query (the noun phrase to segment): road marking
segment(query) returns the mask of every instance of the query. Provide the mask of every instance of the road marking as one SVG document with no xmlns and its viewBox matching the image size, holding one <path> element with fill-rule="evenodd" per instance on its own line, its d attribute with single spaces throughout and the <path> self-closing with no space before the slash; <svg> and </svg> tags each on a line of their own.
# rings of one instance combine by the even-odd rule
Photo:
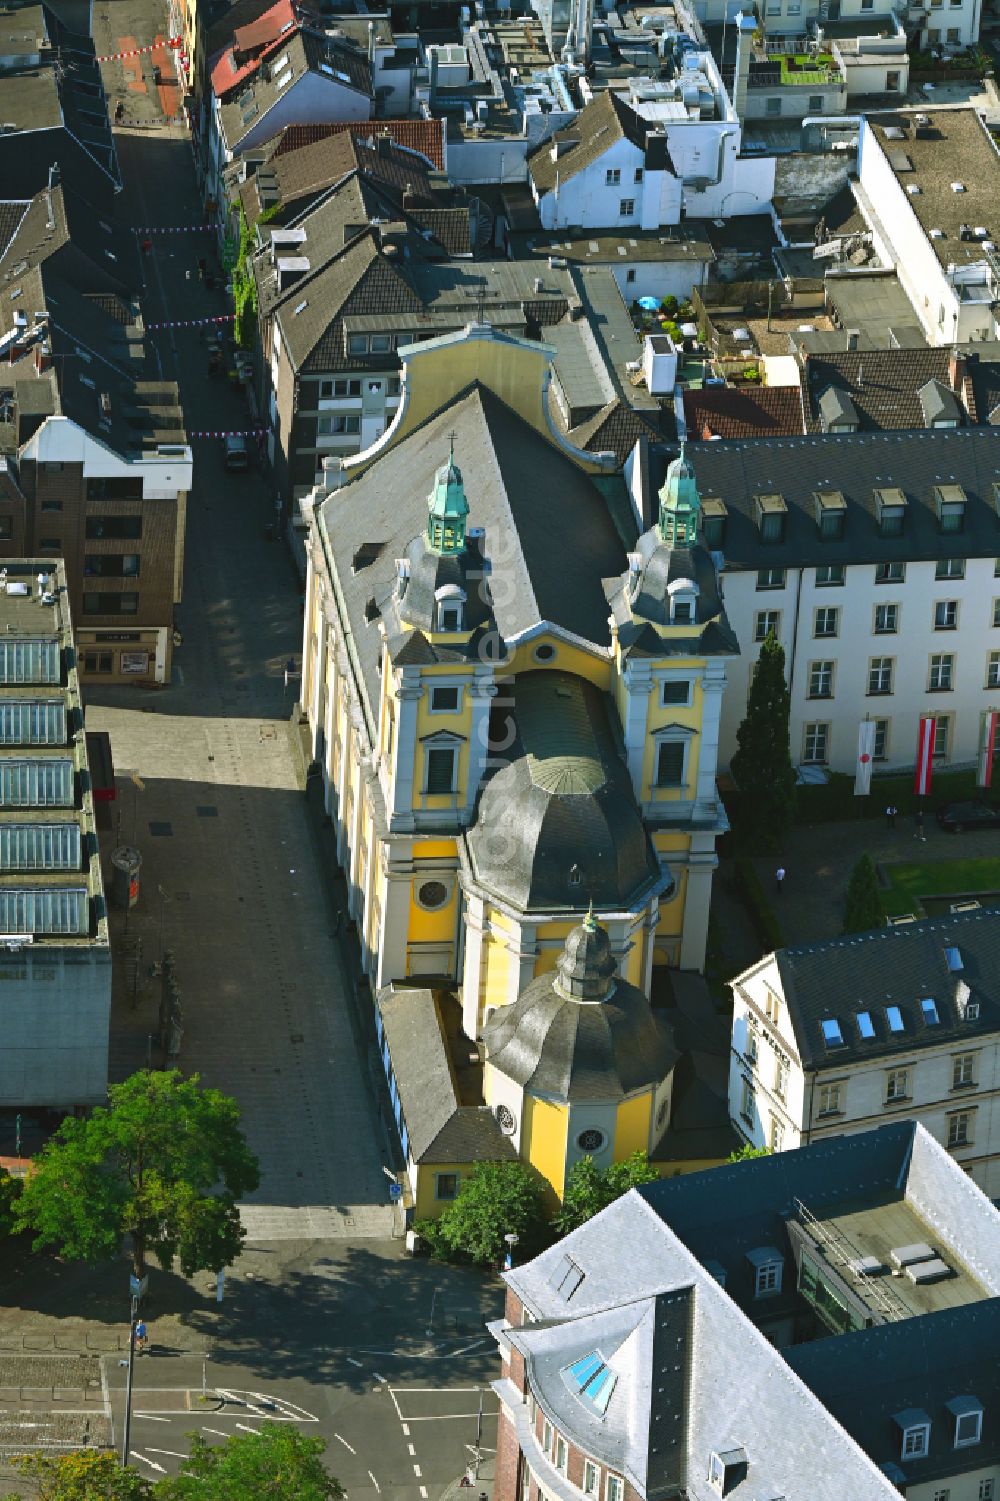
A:
<svg viewBox="0 0 1000 1501">
<path fill-rule="evenodd" d="M 374 1487 L 377 1493 L 381 1494 L 381 1489 L 379 1485 L 372 1472 L 369 1469 L 368 1473 Z"/>
<path fill-rule="evenodd" d="M 410 1457 L 415 1457 L 415 1446 L 410 1442 L 407 1446 Z"/>
<path fill-rule="evenodd" d="M 210 1433 L 219 1436 L 227 1438 L 231 1436 L 222 1431 L 202 1424 L 202 1431 Z"/>
<path fill-rule="evenodd" d="M 418 1480 L 420 1479 L 422 1474 L 420 1465 L 414 1462 L 413 1467 L 414 1473 Z"/>
<path fill-rule="evenodd" d="M 159 1473 L 166 1474 L 166 1469 L 137 1451 L 130 1451 L 130 1456 L 144 1463 Z"/>
<path fill-rule="evenodd" d="M 335 1432 L 334 1437 L 343 1444 L 351 1453 L 356 1455 L 356 1451 L 342 1436 Z"/>
<path fill-rule="evenodd" d="M 449 1352 L 451 1357 L 458 1356 L 467 1353 L 480 1347 L 487 1342 L 484 1338 Z"/>
<path fill-rule="evenodd" d="M 373 1376 L 379 1383 L 383 1384 L 387 1384 L 387 1379 L 377 1371 L 373 1371 Z"/>
<path fill-rule="evenodd" d="M 242 1423 L 236 1423 L 235 1427 L 249 1433 L 256 1433 L 260 1431 Z"/>
<path fill-rule="evenodd" d="M 408 1425 L 404 1422 L 402 1425 L 402 1432 L 405 1437 L 410 1437 L 410 1431 Z"/>
<path fill-rule="evenodd" d="M 429 1416 L 408 1417 L 408 1422 L 434 1422 L 452 1420 L 462 1420 L 479 1417 L 478 1411 L 469 1413 L 449 1414 L 437 1414 Z M 497 1418 L 499 1414 L 483 1411 L 482 1416 L 484 1420 Z"/>
<path fill-rule="evenodd" d="M 356 1367 L 361 1368 L 363 1363 L 350 1357 L 345 1357 L 348 1363 Z"/>
<path fill-rule="evenodd" d="M 403 1415 L 400 1408 L 395 1394 L 391 1386 L 388 1388 L 389 1394 L 395 1407 L 399 1420 L 403 1423 Z"/>
<path fill-rule="evenodd" d="M 156 1453 L 186 1459 L 191 1456 L 183 1452 L 162 1449 L 149 1446 L 149 1453 Z"/>
<path fill-rule="evenodd" d="M 134 1417 L 153 1421 L 166 1423 L 170 1421 L 169 1418 L 159 1416 L 155 1414 L 147 1412 L 136 1411 Z"/>
<path fill-rule="evenodd" d="M 482 1388 L 478 1386 L 474 1386 L 469 1388 L 448 1387 L 442 1388 L 418 1388 L 412 1387 L 398 1388 L 394 1389 L 404 1394 L 413 1393 L 478 1392 L 481 1390 L 489 1390 L 489 1388 Z"/>
<path fill-rule="evenodd" d="M 422 1501 L 427 1501 L 428 1493 L 426 1488 L 424 1485 L 420 1485 L 419 1490 Z"/>
</svg>

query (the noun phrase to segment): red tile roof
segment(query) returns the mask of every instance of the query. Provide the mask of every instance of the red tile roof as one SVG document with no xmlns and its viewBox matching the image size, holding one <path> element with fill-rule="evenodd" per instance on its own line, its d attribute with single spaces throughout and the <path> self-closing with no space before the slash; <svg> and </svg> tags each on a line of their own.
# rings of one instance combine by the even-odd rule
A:
<svg viewBox="0 0 1000 1501">
<path fill-rule="evenodd" d="M 691 441 L 718 438 L 745 438 L 801 435 L 804 431 L 800 387 L 751 387 L 707 386 L 700 390 L 685 390 L 684 407 L 688 435 Z"/>
<path fill-rule="evenodd" d="M 356 136 L 367 139 L 376 134 L 388 133 L 395 144 L 413 151 L 425 157 L 439 170 L 444 170 L 444 125 L 440 119 L 422 120 L 385 119 L 365 122 L 332 122 L 320 124 L 289 125 L 281 131 L 271 157 L 279 156 L 349 129 Z"/>
<path fill-rule="evenodd" d="M 232 44 L 227 46 L 213 61 L 211 69 L 212 90 L 220 100 L 257 71 L 263 59 L 283 44 L 299 29 L 291 0 L 278 0 L 258 21 L 234 31 Z M 237 52 L 246 59 L 240 63 L 236 59 Z"/>
</svg>

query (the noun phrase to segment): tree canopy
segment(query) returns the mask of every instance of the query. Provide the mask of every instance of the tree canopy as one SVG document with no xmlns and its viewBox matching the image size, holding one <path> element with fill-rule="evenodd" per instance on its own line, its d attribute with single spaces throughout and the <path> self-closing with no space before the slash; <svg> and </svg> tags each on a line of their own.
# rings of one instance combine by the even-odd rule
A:
<svg viewBox="0 0 1000 1501">
<path fill-rule="evenodd" d="M 16 1456 L 12 1463 L 22 1475 L 34 1481 L 38 1501 L 152 1501 L 154 1492 L 149 1482 L 130 1468 L 122 1468 L 116 1455 L 107 1451 L 83 1450 L 57 1455 L 34 1453 Z"/>
<path fill-rule="evenodd" d="M 178 1071 L 160 1072 L 144 1070 L 109 1088 L 109 1106 L 95 1109 L 85 1118 L 67 1118 L 35 1159 L 35 1169 L 13 1207 L 14 1226 L 33 1231 L 35 1249 L 52 1245 L 66 1258 L 90 1261 L 108 1260 L 119 1253 L 124 1235 L 130 1234 L 134 1275 L 144 1276 L 149 1251 L 168 1270 L 177 1258 L 185 1276 L 202 1269 L 217 1271 L 237 1258 L 243 1236 L 236 1201 L 259 1184 L 259 1167 L 239 1128 L 238 1103 L 218 1090 L 201 1088 L 198 1075 L 185 1079 Z"/>
<path fill-rule="evenodd" d="M 736 1163 L 761 1157 L 772 1154 L 770 1148 L 766 1146 L 756 1146 L 746 1143 L 731 1153 L 728 1159 L 728 1163 Z"/>
<path fill-rule="evenodd" d="M 505 1235 L 511 1233 L 518 1235 L 518 1254 L 521 1259 L 538 1248 L 544 1236 L 543 1185 L 535 1171 L 518 1160 L 477 1163 L 469 1176 L 463 1179 L 456 1198 L 436 1221 L 424 1222 L 417 1226 L 437 1255 L 465 1257 L 477 1264 L 498 1266 L 506 1254 Z"/>
<path fill-rule="evenodd" d="M 858 860 L 850 876 L 846 894 L 843 934 L 862 932 L 883 926 L 885 922 L 885 912 L 879 887 L 875 865 L 866 852 Z"/>
<path fill-rule="evenodd" d="M 791 762 L 789 740 L 790 695 L 785 679 L 785 653 L 773 633 L 769 632 L 762 646 L 751 686 L 746 716 L 737 731 L 738 747 L 731 760 L 731 772 L 740 789 L 740 831 L 754 848 L 775 849 L 789 828 L 794 814 L 795 772 Z"/>
<path fill-rule="evenodd" d="M 553 1221 L 554 1227 L 560 1234 L 569 1233 L 632 1188 L 657 1180 L 659 1174 L 640 1150 L 629 1157 L 602 1170 L 597 1167 L 592 1157 L 586 1156 L 574 1164 L 567 1175 L 565 1192 L 563 1202 Z"/>
</svg>

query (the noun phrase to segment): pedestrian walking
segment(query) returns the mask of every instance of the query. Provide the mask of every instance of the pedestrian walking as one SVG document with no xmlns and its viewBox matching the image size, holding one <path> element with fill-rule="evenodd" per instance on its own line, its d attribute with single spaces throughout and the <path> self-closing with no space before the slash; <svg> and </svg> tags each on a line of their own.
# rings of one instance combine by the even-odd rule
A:
<svg viewBox="0 0 1000 1501">
<path fill-rule="evenodd" d="M 134 1336 L 136 1348 L 138 1354 L 145 1353 L 148 1345 L 148 1333 L 144 1321 L 140 1320 L 136 1323 Z"/>
<path fill-rule="evenodd" d="M 296 671 L 294 658 L 290 657 L 285 665 L 284 674 L 284 685 L 287 690 L 290 680 L 294 677 Z"/>
<path fill-rule="evenodd" d="M 915 814 L 915 828 L 914 837 L 926 843 L 926 836 L 924 828 L 924 814 L 922 809 L 918 808 Z"/>
<path fill-rule="evenodd" d="M 895 824 L 897 809 L 894 804 L 890 803 L 885 807 L 886 830 L 894 830 Z"/>
<path fill-rule="evenodd" d="M 784 866 L 779 866 L 775 873 L 776 891 L 779 896 L 783 893 L 783 884 L 786 873 Z"/>
</svg>

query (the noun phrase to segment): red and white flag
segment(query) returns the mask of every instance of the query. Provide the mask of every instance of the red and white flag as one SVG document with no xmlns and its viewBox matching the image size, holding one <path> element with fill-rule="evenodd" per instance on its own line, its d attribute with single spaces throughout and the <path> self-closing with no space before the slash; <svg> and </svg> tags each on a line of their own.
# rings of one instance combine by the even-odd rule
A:
<svg viewBox="0 0 1000 1501">
<path fill-rule="evenodd" d="M 854 796 L 866 796 L 870 793 L 872 776 L 875 727 L 874 721 L 867 719 L 859 723 L 858 750 L 854 791 Z"/>
<path fill-rule="evenodd" d="M 981 714 L 981 723 L 977 778 L 977 786 L 984 789 L 991 788 L 994 753 L 996 742 L 998 720 L 1000 716 L 997 711 L 989 710 Z"/>
<path fill-rule="evenodd" d="M 929 794 L 931 787 L 932 767 L 936 720 L 934 715 L 921 715 L 919 722 L 914 790 L 919 797 Z"/>
</svg>

